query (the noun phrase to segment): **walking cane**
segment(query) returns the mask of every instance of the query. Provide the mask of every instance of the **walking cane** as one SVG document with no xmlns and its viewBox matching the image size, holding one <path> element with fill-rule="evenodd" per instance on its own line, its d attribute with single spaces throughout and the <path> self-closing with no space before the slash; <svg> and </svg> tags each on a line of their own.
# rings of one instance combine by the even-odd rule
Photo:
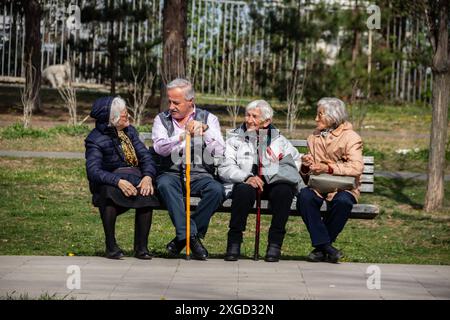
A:
<svg viewBox="0 0 450 320">
<path fill-rule="evenodd" d="M 261 190 L 259 187 L 257 190 L 257 200 L 256 204 L 257 208 L 256 222 L 255 237 L 254 260 L 257 261 L 259 258 L 259 251 L 260 233 L 260 229 L 261 207 Z M 258 156 L 258 177 L 262 177 L 262 171 L 261 154 L 259 140 L 258 142 L 257 154 Z M 259 134 L 258 136 L 258 141 L 259 139 Z"/>
<path fill-rule="evenodd" d="M 186 163 L 186 190 L 186 260 L 190 260 L 190 204 L 190 180 L 191 158 L 191 138 L 190 133 L 186 132 L 186 143 L 185 147 Z"/>
</svg>

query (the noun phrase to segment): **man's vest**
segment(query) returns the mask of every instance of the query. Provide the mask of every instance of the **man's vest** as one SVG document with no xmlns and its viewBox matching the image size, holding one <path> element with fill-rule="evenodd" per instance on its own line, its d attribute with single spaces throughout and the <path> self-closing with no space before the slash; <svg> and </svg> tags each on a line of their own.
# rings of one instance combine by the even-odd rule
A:
<svg viewBox="0 0 450 320">
<path fill-rule="evenodd" d="M 206 146 L 206 145 L 201 137 L 193 137 L 191 140 L 191 179 L 194 180 L 206 176 L 211 177 L 215 175 L 215 169 L 214 165 L 205 163 L 203 156 Z M 158 175 L 167 172 L 176 173 L 180 175 L 184 174 L 182 163 L 173 163 L 171 155 L 169 155 L 164 157 L 156 153 L 153 147 L 149 147 L 158 171 Z M 169 111 L 168 110 L 159 114 L 158 115 L 163 125 L 167 131 L 169 137 L 174 136 L 174 125 Z M 194 116 L 194 120 L 199 121 L 206 124 L 210 113 L 208 111 L 197 108 Z M 183 158 L 182 150 L 180 150 L 179 159 Z"/>
</svg>

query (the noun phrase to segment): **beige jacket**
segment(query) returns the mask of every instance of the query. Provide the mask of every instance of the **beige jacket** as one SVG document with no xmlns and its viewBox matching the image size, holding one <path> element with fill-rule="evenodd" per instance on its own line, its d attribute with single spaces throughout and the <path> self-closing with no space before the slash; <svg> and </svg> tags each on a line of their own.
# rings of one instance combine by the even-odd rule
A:
<svg viewBox="0 0 450 320">
<path fill-rule="evenodd" d="M 348 191 L 358 200 L 360 193 L 360 179 L 363 172 L 364 164 L 362 153 L 363 144 L 360 136 L 354 131 L 351 123 L 345 122 L 325 137 L 321 136 L 320 132 L 316 130 L 309 136 L 307 140 L 309 152 L 313 157 L 316 163 L 324 163 L 329 164 L 332 169 L 334 175 L 339 175 L 352 176 L 356 177 L 357 188 Z M 326 200 L 331 201 L 336 192 L 327 194 Z M 309 175 L 300 173 L 306 184 Z"/>
</svg>

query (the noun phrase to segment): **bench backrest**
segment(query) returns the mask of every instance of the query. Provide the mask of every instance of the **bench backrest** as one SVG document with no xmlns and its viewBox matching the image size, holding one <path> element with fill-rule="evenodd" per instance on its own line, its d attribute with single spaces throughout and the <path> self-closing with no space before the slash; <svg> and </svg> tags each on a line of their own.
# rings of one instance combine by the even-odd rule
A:
<svg viewBox="0 0 450 320">
<path fill-rule="evenodd" d="M 361 178 L 361 189 L 360 187 L 361 192 L 372 193 L 374 192 L 374 156 L 363 156 L 364 164 L 364 169 L 363 174 Z M 299 140 L 294 139 L 290 140 L 294 147 L 307 147 L 307 140 Z M 140 135 L 140 139 L 144 142 L 147 140 L 151 140 L 151 133 L 146 132 L 142 132 Z"/>
</svg>

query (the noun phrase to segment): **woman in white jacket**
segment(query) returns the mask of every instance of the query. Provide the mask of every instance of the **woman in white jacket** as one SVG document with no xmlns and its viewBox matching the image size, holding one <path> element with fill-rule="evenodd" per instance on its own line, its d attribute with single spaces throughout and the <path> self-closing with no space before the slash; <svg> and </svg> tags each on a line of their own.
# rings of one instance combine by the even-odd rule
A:
<svg viewBox="0 0 450 320">
<path fill-rule="evenodd" d="M 272 124 L 273 110 L 267 101 L 257 100 L 250 103 L 245 110 L 245 122 L 239 127 L 233 130 L 227 135 L 225 155 L 224 160 L 218 170 L 220 178 L 226 183 L 225 190 L 231 192 L 232 203 L 227 245 L 227 249 L 225 257 L 225 261 L 238 261 L 240 254 L 240 249 L 249 211 L 253 208 L 257 196 L 258 188 L 262 193 L 262 197 L 269 200 L 272 213 L 272 219 L 269 231 L 265 261 L 272 262 L 279 261 L 283 241 L 290 208 L 293 198 L 297 191 L 300 176 L 298 172 L 301 165 L 299 152 L 292 145 Z M 283 174 L 279 174 L 280 161 L 285 158 L 295 162 L 294 177 L 284 181 Z M 258 158 L 258 149 L 260 154 Z"/>
</svg>

